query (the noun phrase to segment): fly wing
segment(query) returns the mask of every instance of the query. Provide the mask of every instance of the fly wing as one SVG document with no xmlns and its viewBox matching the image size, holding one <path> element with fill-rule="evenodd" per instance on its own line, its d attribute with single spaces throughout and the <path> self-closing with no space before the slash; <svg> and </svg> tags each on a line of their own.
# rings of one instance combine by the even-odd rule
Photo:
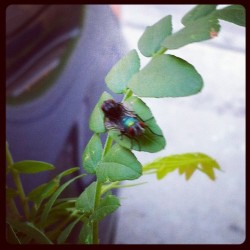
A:
<svg viewBox="0 0 250 250">
<path fill-rule="evenodd" d="M 124 129 L 122 125 L 120 124 L 122 123 L 117 122 L 109 121 L 111 120 L 106 120 L 105 122 L 105 126 L 107 130 L 115 129 L 121 131 L 121 133 Z"/>
</svg>

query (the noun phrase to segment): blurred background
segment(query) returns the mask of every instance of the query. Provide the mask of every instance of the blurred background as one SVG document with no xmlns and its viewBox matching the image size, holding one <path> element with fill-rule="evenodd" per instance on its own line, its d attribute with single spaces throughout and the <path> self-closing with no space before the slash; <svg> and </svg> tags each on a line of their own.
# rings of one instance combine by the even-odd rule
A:
<svg viewBox="0 0 250 250">
<path fill-rule="evenodd" d="M 175 171 L 159 182 L 154 175 L 145 176 L 136 181 L 127 183 L 147 182 L 146 184 L 120 190 L 121 208 L 101 224 L 101 243 L 132 244 L 194 244 L 199 243 L 210 244 L 239 244 L 245 240 L 245 28 L 226 22 L 220 21 L 222 27 L 218 37 L 212 40 L 188 45 L 182 48 L 167 52 L 182 58 L 192 64 L 202 76 L 204 81 L 204 89 L 197 95 L 181 98 L 143 99 L 151 109 L 167 140 L 167 147 L 160 152 L 153 154 L 141 152 L 134 152 L 143 164 L 162 156 L 191 152 L 203 152 L 217 160 L 223 171 L 216 171 L 217 180 L 213 182 L 202 173 L 196 172 L 188 182 Z M 82 152 L 92 134 L 88 127 L 88 118 L 101 94 L 106 88 L 104 78 L 114 64 L 131 49 L 137 48 L 137 41 L 147 26 L 153 24 L 166 15 L 172 15 L 173 27 L 174 32 L 182 28 L 180 20 L 194 5 L 69 5 L 10 5 L 6 11 L 6 137 L 15 161 L 30 159 L 46 161 L 55 164 L 58 173 L 67 168 L 81 165 Z M 26 192 L 51 178 L 56 173 L 41 173 L 34 178 L 29 176 L 22 176 Z M 71 186 L 66 195 L 78 195 L 94 178 L 86 178 Z M 141 56 L 142 68 L 149 60 Z"/>
<path fill-rule="evenodd" d="M 152 162 L 157 157 L 190 152 L 202 152 L 214 158 L 220 165 L 223 171 L 216 171 L 216 181 L 214 182 L 200 172 L 195 172 L 188 182 L 176 172 L 171 173 L 159 182 L 154 175 L 145 176 L 136 181 L 126 183 L 137 183 L 146 181 L 148 183 L 138 186 L 120 190 L 122 205 L 118 212 L 118 223 L 116 243 L 125 244 L 241 244 L 245 239 L 245 107 L 245 28 L 220 20 L 221 30 L 218 36 L 212 40 L 191 44 L 177 50 L 171 50 L 167 52 L 182 58 L 192 64 L 202 76 L 204 81 L 204 87 L 201 93 L 190 97 L 154 99 L 147 98 L 143 99 L 151 109 L 167 140 L 167 147 L 160 152 L 152 154 L 143 152 L 134 152 L 142 163 Z M 121 17 L 122 31 L 130 49 L 137 48 L 137 42 L 146 27 L 153 24 L 166 15 L 172 15 L 173 32 L 177 31 L 182 28 L 181 19 L 183 15 L 194 7 L 194 5 L 121 5 Z M 142 65 L 148 62 L 141 56 Z"/>
</svg>

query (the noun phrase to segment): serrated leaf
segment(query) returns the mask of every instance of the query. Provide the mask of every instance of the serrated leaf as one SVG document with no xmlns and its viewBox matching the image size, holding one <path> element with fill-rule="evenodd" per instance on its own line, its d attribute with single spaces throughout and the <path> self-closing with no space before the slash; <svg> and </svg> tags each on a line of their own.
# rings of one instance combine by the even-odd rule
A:
<svg viewBox="0 0 250 250">
<path fill-rule="evenodd" d="M 190 10 L 182 19 L 181 21 L 184 26 L 186 26 L 198 20 L 199 19 L 204 17 L 210 14 L 215 10 L 217 5 L 209 4 L 211 5 L 201 4 L 203 5 L 199 5 Z"/>
<path fill-rule="evenodd" d="M 178 57 L 171 55 L 160 55 L 152 59 L 150 63 L 143 68 L 140 72 L 133 76 L 132 80 L 127 84 L 136 95 L 144 97 L 176 97 L 187 96 L 195 94 L 201 91 L 203 85 L 203 81 L 200 75 L 193 66 L 184 60 Z"/>
<path fill-rule="evenodd" d="M 125 91 L 127 87 L 127 83 L 135 73 L 139 71 L 140 67 L 140 60 L 136 50 L 131 50 L 131 51 L 116 63 L 112 68 L 107 75 L 105 79 L 105 81 L 110 90 L 111 90 L 115 93 L 119 94 L 124 92 Z"/>
<path fill-rule="evenodd" d="M 7 218 L 7 223 L 9 224 L 15 229 L 19 232 L 21 232 L 31 237 L 35 240 L 36 243 L 43 244 L 52 244 L 52 243 L 48 237 L 39 229 L 34 225 L 28 222 L 21 222 L 12 220 L 9 218 Z"/>
<path fill-rule="evenodd" d="M 26 174 L 31 174 L 55 169 L 53 165 L 45 162 L 29 160 L 23 160 L 25 161 L 20 161 L 13 164 L 12 167 L 21 173 Z"/>
<path fill-rule="evenodd" d="M 94 134 L 88 143 L 84 151 L 83 158 L 83 166 L 86 172 L 92 174 L 96 173 L 95 172 L 95 169 L 98 163 L 101 159 L 102 153 L 102 144 L 99 135 L 95 134 Z"/>
<path fill-rule="evenodd" d="M 162 48 L 161 44 L 167 36 L 169 36 L 172 32 L 172 17 L 170 16 L 166 16 L 159 21 L 153 25 L 146 28 L 146 29 L 140 38 L 138 42 L 138 47 L 140 51 L 144 56 L 149 57 L 153 56 L 155 54 Z"/>
<path fill-rule="evenodd" d="M 181 174 L 185 174 L 186 180 L 187 180 L 191 177 L 195 170 L 199 170 L 206 174 L 211 180 L 215 180 L 214 169 L 215 168 L 219 170 L 220 170 L 220 166 L 219 165 L 215 160 L 208 156 L 202 153 L 187 153 L 185 154 L 173 155 L 157 159 L 151 163 L 147 164 L 143 167 L 143 171 L 145 172 L 154 169 L 157 171 L 157 177 L 158 179 L 162 179 L 164 177 L 169 173 L 177 169 L 178 169 L 180 175 Z"/>
<path fill-rule="evenodd" d="M 101 95 L 101 96 L 92 113 L 91 114 L 89 122 L 89 127 L 93 132 L 98 133 L 104 133 L 106 130 L 104 123 L 104 114 L 102 110 L 101 111 L 101 106 L 105 100 L 112 99 L 113 99 L 111 95 L 109 93 L 105 92 Z"/>
<path fill-rule="evenodd" d="M 119 144 L 115 144 L 111 149 L 105 156 L 103 160 L 98 165 L 96 169 L 96 173 L 98 181 L 103 182 L 110 181 L 112 182 L 117 181 L 128 180 L 132 180 L 136 179 L 140 177 L 142 173 L 142 167 L 140 163 L 131 151 L 118 145 Z"/>
<path fill-rule="evenodd" d="M 85 174 L 81 174 L 81 175 L 75 177 L 71 179 L 58 188 L 51 197 L 46 204 L 44 208 L 43 212 L 41 216 L 41 220 L 40 223 L 41 227 L 45 224 L 51 209 L 53 205 L 58 197 L 65 189 L 67 187 L 74 181 L 77 179 L 81 178 L 86 175 Z"/>
<path fill-rule="evenodd" d="M 128 109 L 136 113 L 139 119 L 145 120 L 146 127 L 145 132 L 141 135 L 133 139 L 126 136 L 120 136 L 120 131 L 116 130 L 109 130 L 109 134 L 117 143 L 126 148 L 140 151 L 151 152 L 156 152 L 162 150 L 166 146 L 166 142 L 162 132 L 155 120 L 150 110 L 146 104 L 142 100 L 135 96 L 132 96 L 125 100 L 127 101 L 123 104 L 126 105 Z"/>
<path fill-rule="evenodd" d="M 162 46 L 168 49 L 177 49 L 191 43 L 207 40 L 216 37 L 220 29 L 219 21 L 218 20 L 215 16 L 211 15 L 208 16 L 203 18 L 201 18 L 196 22 L 194 22 L 185 27 L 179 31 L 169 36 L 163 41 Z"/>
<path fill-rule="evenodd" d="M 86 188 L 78 198 L 76 201 L 76 209 L 79 210 L 86 212 L 90 212 L 94 210 L 95 199 L 96 189 L 97 182 L 93 182 Z"/>
<path fill-rule="evenodd" d="M 242 26 L 246 26 L 246 14 L 245 16 L 246 11 L 244 6 L 240 5 L 230 5 L 232 6 L 228 6 L 222 9 L 216 10 L 215 16 L 220 19 L 230 22 L 234 23 L 234 24 Z"/>
<path fill-rule="evenodd" d="M 91 219 L 95 220 L 96 221 L 100 221 L 106 217 L 108 215 L 115 211 L 120 205 L 119 199 L 115 196 L 113 195 L 107 195 L 106 197 L 101 200 L 100 204 L 96 209 L 91 217 Z"/>
</svg>

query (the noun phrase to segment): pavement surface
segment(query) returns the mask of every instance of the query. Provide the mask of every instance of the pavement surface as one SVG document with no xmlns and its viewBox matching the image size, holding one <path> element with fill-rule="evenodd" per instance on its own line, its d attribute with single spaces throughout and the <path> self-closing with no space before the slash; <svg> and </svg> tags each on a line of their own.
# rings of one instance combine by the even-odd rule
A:
<svg viewBox="0 0 250 250">
<path fill-rule="evenodd" d="M 128 181 L 123 184 L 129 184 L 143 182 L 148 183 L 135 187 L 120 189 L 121 207 L 117 212 L 119 217 L 115 244 L 241 244 L 245 239 L 246 206 L 245 201 L 245 128 L 245 71 L 245 28 L 221 21 L 221 31 L 215 39 L 198 43 L 194 43 L 177 50 L 171 50 L 169 53 L 182 58 L 192 64 L 204 79 L 204 87 L 201 93 L 193 96 L 178 98 L 165 98 L 159 99 L 147 98 L 143 99 L 151 109 L 167 140 L 167 146 L 163 151 L 152 154 L 143 152 L 135 152 L 138 159 L 144 164 L 150 162 L 158 157 L 189 152 L 202 152 L 216 159 L 223 171 L 215 171 L 216 178 L 214 182 L 200 172 L 195 172 L 188 182 L 176 172 L 172 172 L 162 180 L 158 181 L 154 175 L 143 176 L 138 181 Z M 129 49 L 137 48 L 137 42 L 147 25 L 152 25 L 166 15 L 172 15 L 174 32 L 182 27 L 180 21 L 181 17 L 194 6 L 192 5 L 122 5 L 121 20 L 123 34 L 127 42 Z M 142 66 L 146 64 L 147 60 L 141 56 Z"/>
</svg>

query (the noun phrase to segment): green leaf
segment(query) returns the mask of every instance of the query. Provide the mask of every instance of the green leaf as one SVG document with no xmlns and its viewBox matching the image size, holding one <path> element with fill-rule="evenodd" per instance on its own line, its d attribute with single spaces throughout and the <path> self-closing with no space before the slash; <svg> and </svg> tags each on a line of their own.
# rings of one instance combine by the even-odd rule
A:
<svg viewBox="0 0 250 250">
<path fill-rule="evenodd" d="M 83 166 L 87 173 L 94 174 L 96 166 L 101 159 L 102 153 L 102 144 L 99 135 L 95 134 L 94 134 L 89 142 L 86 147 L 83 156 Z"/>
<path fill-rule="evenodd" d="M 141 135 L 133 139 L 128 137 L 124 135 L 121 138 L 120 131 L 116 130 L 109 130 L 109 134 L 117 143 L 126 148 L 140 151 L 151 152 L 156 152 L 162 150 L 166 146 L 166 142 L 161 130 L 157 124 L 150 110 L 147 106 L 142 100 L 135 96 L 132 96 L 125 100 L 127 101 L 123 104 L 130 110 L 137 114 L 139 119 L 142 119 L 146 125 L 145 132 Z"/>
<path fill-rule="evenodd" d="M 210 5 L 203 4 L 195 7 L 191 10 L 183 17 L 181 21 L 184 26 L 190 25 L 191 24 L 196 21 L 199 22 L 198 19 L 202 18 L 210 14 L 215 10 L 217 5 L 210 4 Z"/>
<path fill-rule="evenodd" d="M 55 167 L 51 164 L 45 162 L 29 160 L 24 160 L 26 161 L 20 161 L 13 164 L 12 167 L 21 173 L 26 174 L 31 174 L 44 171 L 53 170 L 54 168 Z"/>
<path fill-rule="evenodd" d="M 138 45 L 138 47 L 140 51 L 144 56 L 149 57 L 153 56 L 155 54 L 162 48 L 161 44 L 167 36 L 169 36 L 172 32 L 172 17 L 170 16 L 166 16 L 159 21 L 153 25 L 146 28 L 146 29 L 139 40 Z"/>
<path fill-rule="evenodd" d="M 93 229 L 93 223 L 89 220 L 85 220 L 83 225 L 79 234 L 79 243 L 88 244 L 93 244 L 93 233 L 92 235 Z"/>
<path fill-rule="evenodd" d="M 39 229 L 34 225 L 28 222 L 22 222 L 14 221 L 9 218 L 7 220 L 8 225 L 9 224 L 15 229 L 19 232 L 21 232 L 31 237 L 39 244 L 52 244 L 52 243 L 48 237 Z"/>
<path fill-rule="evenodd" d="M 6 228 L 7 226 L 6 231 L 6 239 L 9 244 L 21 244 L 21 243 L 16 234 L 14 230 L 11 225 L 10 226 L 7 222 Z"/>
<path fill-rule="evenodd" d="M 215 180 L 214 169 L 215 168 L 219 170 L 220 170 L 220 166 L 219 165 L 215 160 L 208 156 L 202 153 L 185 153 L 187 154 L 173 155 L 157 159 L 151 163 L 147 164 L 143 167 L 143 171 L 145 172 L 153 169 L 157 171 L 157 177 L 158 179 L 162 179 L 164 177 L 169 173 L 177 169 L 178 169 L 180 175 L 181 174 L 185 174 L 186 180 L 190 179 L 195 170 L 199 170 L 207 175 L 211 180 Z"/>
<path fill-rule="evenodd" d="M 177 49 L 191 43 L 197 42 L 210 39 L 216 37 L 220 29 L 219 20 L 212 15 L 208 16 L 203 18 L 201 18 L 196 22 L 194 22 L 185 27 L 179 31 L 169 36 L 163 41 L 162 46 L 168 49 Z"/>
<path fill-rule="evenodd" d="M 112 99 L 113 99 L 111 95 L 106 92 L 104 92 L 100 98 L 93 111 L 91 114 L 89 122 L 89 127 L 93 132 L 98 133 L 104 133 L 106 130 L 104 123 L 104 114 L 102 110 L 101 111 L 101 106 L 105 100 Z"/>
<path fill-rule="evenodd" d="M 72 231 L 76 224 L 80 221 L 83 216 L 81 216 L 77 218 L 71 223 L 62 231 L 57 239 L 57 243 L 59 244 L 63 244 L 67 239 L 69 235 Z"/>
<path fill-rule="evenodd" d="M 86 188 L 78 198 L 76 201 L 76 209 L 79 210 L 86 212 L 90 212 L 94 210 L 95 198 L 96 190 L 96 186 L 97 182 L 93 182 Z"/>
<path fill-rule="evenodd" d="M 171 55 L 159 55 L 152 59 L 150 63 L 132 78 L 128 85 L 135 94 L 139 96 L 148 97 L 176 97 L 187 96 L 195 94 L 201 91 L 203 85 L 203 81 L 200 75 L 193 66 L 184 60 L 178 57 Z"/>
<path fill-rule="evenodd" d="M 55 179 L 54 179 L 49 182 L 50 183 L 45 183 L 37 187 L 31 191 L 28 195 L 29 200 L 30 200 L 37 204 L 37 206 L 40 206 L 41 202 L 46 198 L 47 198 L 53 194 L 58 188 L 60 184 L 59 180 Z"/>
<path fill-rule="evenodd" d="M 230 22 L 234 23 L 234 24 L 242 26 L 246 26 L 246 17 L 245 15 L 246 11 L 244 6 L 240 5 L 232 5 L 222 9 L 216 10 L 215 16 L 220 19 Z"/>
<path fill-rule="evenodd" d="M 47 198 L 53 194 L 59 187 L 61 178 L 66 176 L 80 169 L 77 167 L 74 168 L 71 168 L 64 171 L 47 183 L 42 184 L 34 189 L 28 194 L 28 198 L 39 206 L 44 199 Z"/>
<path fill-rule="evenodd" d="M 105 81 L 108 87 L 115 93 L 122 93 L 126 90 L 127 86 L 127 83 L 135 73 L 139 71 L 140 67 L 140 60 L 136 50 L 131 50 L 131 51 L 116 63 L 112 68 L 107 75 L 105 79 Z"/>
<path fill-rule="evenodd" d="M 100 204 L 96 209 L 91 217 L 91 219 L 98 221 L 100 221 L 106 217 L 108 215 L 115 211 L 120 205 L 119 199 L 116 196 L 112 195 L 107 195 L 106 197 L 101 200 Z"/>
<path fill-rule="evenodd" d="M 112 182 L 117 181 L 128 180 L 132 180 L 136 179 L 140 177 L 142 173 L 142 167 L 140 163 L 131 151 L 122 147 L 117 144 L 115 144 L 105 156 L 103 160 L 98 165 L 96 169 L 96 171 L 97 179 L 101 182 L 111 181 Z"/>
<path fill-rule="evenodd" d="M 43 212 L 41 216 L 41 219 L 40 224 L 42 228 L 44 224 L 45 224 L 48 217 L 50 211 L 53 205 L 58 197 L 64 190 L 67 187 L 74 181 L 77 179 L 78 179 L 86 175 L 84 174 L 77 176 L 71 179 L 58 188 L 55 193 L 54 193 L 46 204 L 44 208 Z"/>
<path fill-rule="evenodd" d="M 62 172 L 56 177 L 54 178 L 57 178 L 59 180 L 63 177 L 64 177 L 73 173 L 79 170 L 81 168 L 77 167 L 72 167 L 74 168 L 70 168 Z"/>
</svg>

